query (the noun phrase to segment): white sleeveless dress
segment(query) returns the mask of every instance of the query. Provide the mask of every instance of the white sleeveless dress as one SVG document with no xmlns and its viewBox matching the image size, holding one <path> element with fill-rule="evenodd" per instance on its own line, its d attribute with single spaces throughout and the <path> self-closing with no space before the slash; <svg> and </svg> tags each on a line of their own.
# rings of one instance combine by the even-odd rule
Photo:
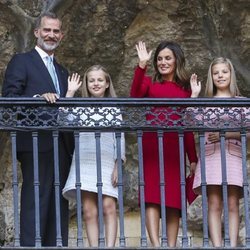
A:
<svg viewBox="0 0 250 250">
<path fill-rule="evenodd" d="M 80 132 L 79 140 L 79 144 L 80 172 L 81 190 L 97 193 L 97 175 L 96 152 L 96 147 L 95 132 Z M 117 149 L 116 142 L 115 133 L 111 132 L 102 132 L 100 138 L 101 154 L 102 184 L 103 182 L 102 190 L 102 194 L 103 194 L 117 198 L 118 196 L 118 188 L 112 186 L 111 177 L 117 156 Z M 108 108 L 99 108 L 97 114 L 93 108 L 88 108 L 89 113 L 85 111 L 80 116 L 82 121 L 87 121 L 89 127 L 93 127 L 96 121 L 100 124 L 105 126 L 109 126 L 116 116 L 115 112 L 106 112 L 104 120 L 103 119 L 103 115 L 98 115 L 104 111 Z M 74 153 L 71 166 L 69 175 L 67 181 L 63 190 L 63 195 L 66 199 L 71 200 L 76 200 L 76 185 L 75 187 L 76 179 L 76 156 L 74 151 Z M 125 142 L 124 135 L 122 132 L 121 137 L 121 157 L 124 162 L 125 160 Z M 109 108 L 114 110 L 119 112 L 119 109 L 113 108 Z M 88 114 L 86 117 L 86 112 Z"/>
</svg>

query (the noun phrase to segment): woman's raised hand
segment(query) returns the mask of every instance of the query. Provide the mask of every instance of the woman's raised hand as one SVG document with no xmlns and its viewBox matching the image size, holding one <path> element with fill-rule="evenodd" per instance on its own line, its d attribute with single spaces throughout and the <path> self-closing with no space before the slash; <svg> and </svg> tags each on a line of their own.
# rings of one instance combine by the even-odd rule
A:
<svg viewBox="0 0 250 250">
<path fill-rule="evenodd" d="M 192 91 L 191 97 L 198 97 L 201 90 L 201 82 L 199 81 L 197 81 L 197 76 L 196 74 L 192 74 L 190 80 L 191 91 Z"/>
<path fill-rule="evenodd" d="M 137 45 L 136 43 L 136 48 L 139 60 L 139 64 L 140 68 L 144 69 L 146 67 L 147 63 L 150 59 L 151 58 L 152 50 L 148 52 L 146 48 L 145 42 L 139 41 Z"/>
<path fill-rule="evenodd" d="M 66 95 L 66 97 L 73 97 L 76 91 L 78 90 L 82 83 L 82 81 L 80 81 L 80 75 L 77 73 L 73 73 L 72 75 L 68 77 L 68 89 Z"/>
</svg>

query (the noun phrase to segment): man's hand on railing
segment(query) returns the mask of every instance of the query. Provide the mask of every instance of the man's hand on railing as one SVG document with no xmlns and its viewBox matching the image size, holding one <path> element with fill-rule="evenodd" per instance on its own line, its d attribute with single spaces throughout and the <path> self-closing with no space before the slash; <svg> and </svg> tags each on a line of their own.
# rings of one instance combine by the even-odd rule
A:
<svg viewBox="0 0 250 250">
<path fill-rule="evenodd" d="M 47 102 L 51 103 L 55 103 L 58 98 L 59 100 L 59 95 L 56 93 L 45 93 L 40 96 L 43 97 Z"/>
</svg>

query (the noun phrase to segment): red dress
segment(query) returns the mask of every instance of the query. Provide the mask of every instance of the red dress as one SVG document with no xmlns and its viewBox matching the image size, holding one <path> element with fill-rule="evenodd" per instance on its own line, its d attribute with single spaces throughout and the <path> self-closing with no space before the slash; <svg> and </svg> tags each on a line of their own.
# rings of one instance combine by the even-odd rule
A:
<svg viewBox="0 0 250 250">
<path fill-rule="evenodd" d="M 174 132 L 169 133 L 164 133 L 163 139 L 164 161 L 165 189 L 165 198 L 166 206 L 174 208 L 181 209 L 181 197 L 180 174 L 179 145 L 178 138 L 178 134 Z M 160 185 L 159 162 L 158 143 L 157 134 L 154 132 L 144 132 L 143 137 L 143 160 L 144 170 L 145 192 L 145 202 L 148 203 L 161 204 L 160 193 Z M 135 72 L 130 94 L 133 97 L 164 98 L 186 98 L 190 97 L 190 92 L 182 88 L 181 86 L 174 82 L 166 81 L 152 83 L 151 77 L 145 76 L 146 69 L 142 69 L 138 66 L 135 70 Z M 188 132 L 184 134 L 184 146 L 190 162 L 197 162 L 197 157 L 195 147 L 194 137 L 192 132 Z M 176 120 L 180 117 L 175 115 L 176 118 L 170 117 Z M 148 115 L 147 120 L 151 119 Z M 167 110 L 171 110 L 169 107 Z"/>
</svg>

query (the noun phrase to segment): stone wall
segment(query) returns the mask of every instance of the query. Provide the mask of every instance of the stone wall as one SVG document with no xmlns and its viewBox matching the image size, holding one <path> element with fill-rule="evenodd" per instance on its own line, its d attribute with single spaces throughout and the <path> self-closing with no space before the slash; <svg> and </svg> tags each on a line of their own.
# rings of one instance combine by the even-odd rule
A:
<svg viewBox="0 0 250 250">
<path fill-rule="evenodd" d="M 0 0 L 0 87 L 2 82 L 5 69 L 8 62 L 14 53 L 21 52 L 31 49 L 35 43 L 33 35 L 33 23 L 42 11 L 49 10 L 55 11 L 62 17 L 65 36 L 56 54 L 58 60 L 72 72 L 78 72 L 83 76 L 85 69 L 94 64 L 102 64 L 107 67 L 111 74 L 114 84 L 119 96 L 124 97 L 128 96 L 134 68 L 137 63 L 135 43 L 140 40 L 146 41 L 149 49 L 155 49 L 159 42 L 164 39 L 172 40 L 180 43 L 185 53 L 188 67 L 191 72 L 196 72 L 204 85 L 209 64 L 214 57 L 223 56 L 231 58 L 236 69 L 239 86 L 245 96 L 250 96 L 250 15 L 250 0 L 223 0 L 219 1 L 213 0 L 202 1 L 196 0 L 97 0 Z M 0 201 L 0 242 L 8 244 L 13 236 L 11 187 L 10 143 L 6 133 L 0 132 Z M 127 163 L 124 169 L 125 190 L 124 194 L 126 211 L 137 210 L 137 165 L 136 142 L 134 136 L 128 134 L 126 138 Z M 200 202 L 189 210 L 190 216 L 195 222 L 190 230 L 202 231 Z M 151 67 L 148 73 L 152 73 Z"/>
</svg>

